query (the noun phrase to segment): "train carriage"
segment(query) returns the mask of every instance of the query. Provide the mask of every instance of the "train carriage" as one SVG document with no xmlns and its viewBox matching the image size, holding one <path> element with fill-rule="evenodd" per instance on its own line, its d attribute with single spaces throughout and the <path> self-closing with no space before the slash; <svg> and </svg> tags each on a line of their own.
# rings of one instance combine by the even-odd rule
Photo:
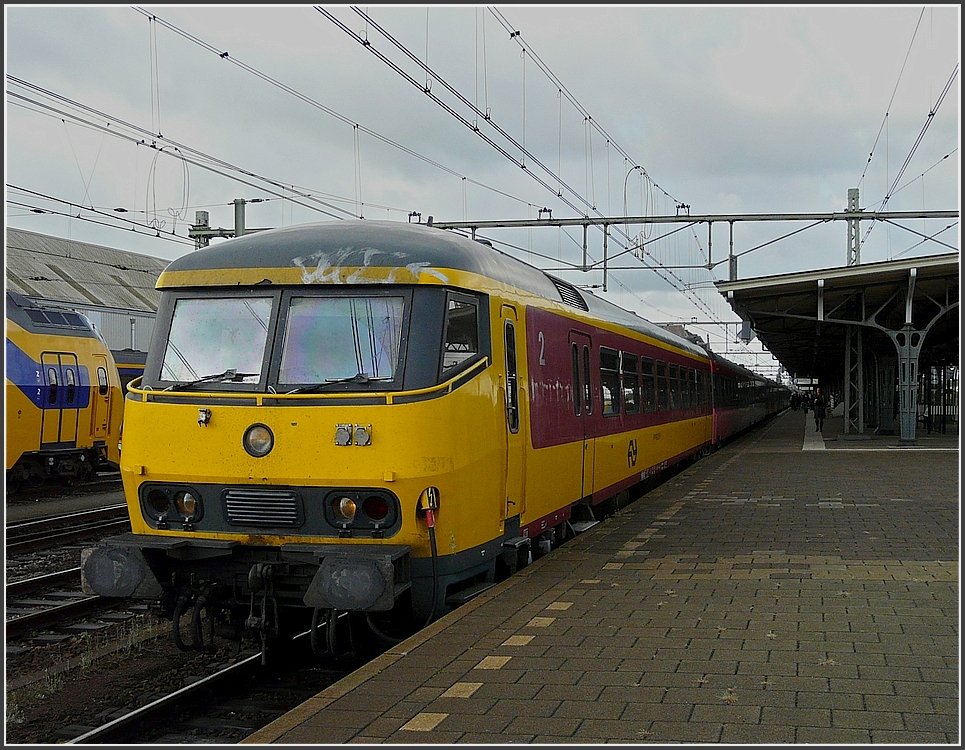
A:
<svg viewBox="0 0 965 750">
<path fill-rule="evenodd" d="M 137 379 L 143 376 L 144 366 L 146 359 L 146 352 L 129 348 L 122 349 L 112 349 L 111 353 L 113 357 L 119 374 L 122 391 L 126 390 L 127 386 L 132 380 Z"/>
<path fill-rule="evenodd" d="M 713 430 L 715 444 L 723 443 L 785 407 L 789 404 L 789 390 L 742 366 L 711 352 L 711 364 L 714 386 L 714 411 Z"/>
<path fill-rule="evenodd" d="M 379 634 L 378 620 L 421 625 L 482 590 L 625 501 L 632 486 L 663 468 L 708 449 L 714 442 L 712 363 L 705 349 L 484 244 L 424 225 L 346 220 L 248 234 L 173 261 L 157 280 L 162 297 L 143 377 L 128 389 L 121 470 L 133 530 L 83 552 L 84 586 L 98 594 L 153 599 L 176 624 L 191 609 L 194 647 L 204 643 L 201 618 L 267 637 L 306 621 L 332 623 L 340 612 L 358 613 Z"/>
<path fill-rule="evenodd" d="M 6 296 L 5 377 L 6 445 L 6 479 L 10 488 L 25 483 L 40 483 L 51 477 L 82 478 L 97 470 L 116 469 L 119 461 L 118 443 L 123 407 L 119 377 L 110 350 L 86 317 L 74 311 L 36 302 L 8 289 Z"/>
</svg>

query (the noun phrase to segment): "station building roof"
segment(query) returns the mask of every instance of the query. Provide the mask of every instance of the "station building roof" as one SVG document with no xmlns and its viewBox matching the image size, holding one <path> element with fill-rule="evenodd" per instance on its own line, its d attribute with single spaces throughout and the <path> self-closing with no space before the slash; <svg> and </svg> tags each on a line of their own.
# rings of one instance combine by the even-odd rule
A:
<svg viewBox="0 0 965 750">
<path fill-rule="evenodd" d="M 761 342 L 792 376 L 834 382 L 843 380 L 848 325 L 861 327 L 865 351 L 894 358 L 897 350 L 890 336 L 909 324 L 916 331 L 926 331 L 919 358 L 920 369 L 932 365 L 958 365 L 960 352 L 959 303 L 960 254 L 952 253 L 715 283 L 719 291 L 743 319 L 748 321 Z"/>
<path fill-rule="evenodd" d="M 70 304 L 95 305 L 100 307 L 156 313 L 160 294 L 155 288 L 158 277 L 170 261 L 114 248 L 71 240 L 8 227 L 5 231 L 5 288 L 32 298 Z"/>
</svg>

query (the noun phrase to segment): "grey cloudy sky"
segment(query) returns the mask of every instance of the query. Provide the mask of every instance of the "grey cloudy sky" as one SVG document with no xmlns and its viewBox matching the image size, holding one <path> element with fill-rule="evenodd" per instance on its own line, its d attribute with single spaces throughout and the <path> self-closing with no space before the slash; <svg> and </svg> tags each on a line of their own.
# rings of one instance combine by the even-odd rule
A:
<svg viewBox="0 0 965 750">
<path fill-rule="evenodd" d="M 849 188 L 859 188 L 862 209 L 895 211 L 956 210 L 960 207 L 960 6 L 950 4 L 855 6 L 656 6 L 642 5 L 260 6 L 5 6 L 6 62 L 5 133 L 6 225 L 171 259 L 193 250 L 186 233 L 198 210 L 208 210 L 212 227 L 234 227 L 233 199 L 262 200 L 245 206 L 247 227 L 269 227 L 346 218 L 452 221 L 510 219 L 558 218 L 678 215 L 735 214 L 843 212 Z M 690 267 L 708 262 L 707 225 L 613 225 L 608 232 L 607 292 L 601 271 L 572 271 L 582 254 L 582 229 L 480 229 L 500 248 L 655 321 L 698 319 L 695 329 L 717 350 L 737 355 L 746 349 L 706 320 L 737 320 L 711 282 L 727 278 L 728 225 L 716 222 L 711 239 L 713 268 Z M 810 224 L 746 222 L 733 230 L 740 278 L 844 265 L 847 257 L 847 224 L 835 221 L 774 241 Z M 862 263 L 958 250 L 958 220 L 918 219 L 898 227 L 882 222 L 862 222 Z M 589 259 L 602 260 L 603 232 L 588 231 Z M 753 366 L 766 357 L 732 357 Z M 626 252 L 645 240 L 645 253 Z"/>
</svg>

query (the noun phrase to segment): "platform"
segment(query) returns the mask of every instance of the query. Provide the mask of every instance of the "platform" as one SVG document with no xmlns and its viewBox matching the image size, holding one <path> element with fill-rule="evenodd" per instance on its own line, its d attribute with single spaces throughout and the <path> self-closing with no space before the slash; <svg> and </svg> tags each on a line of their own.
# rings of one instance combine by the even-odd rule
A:
<svg viewBox="0 0 965 750">
<path fill-rule="evenodd" d="M 322 744 L 367 743 L 586 743 L 959 743 L 959 461 L 957 436 L 942 436 L 940 444 L 902 448 L 888 440 L 842 441 L 826 422 L 823 438 L 814 434 L 812 415 L 791 411 L 687 468 L 618 513 L 443 618 L 246 739 L 247 743 Z"/>
</svg>

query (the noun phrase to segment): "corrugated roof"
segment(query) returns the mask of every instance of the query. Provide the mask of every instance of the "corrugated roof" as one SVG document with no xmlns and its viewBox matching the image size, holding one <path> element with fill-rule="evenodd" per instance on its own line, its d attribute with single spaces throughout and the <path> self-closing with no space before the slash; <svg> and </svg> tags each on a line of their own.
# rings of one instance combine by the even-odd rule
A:
<svg viewBox="0 0 965 750">
<path fill-rule="evenodd" d="M 114 248 L 60 238 L 7 227 L 5 240 L 6 260 L 5 276 L 6 288 L 28 296 L 52 301 L 156 312 L 160 295 L 154 288 L 158 277 L 170 261 Z"/>
</svg>

